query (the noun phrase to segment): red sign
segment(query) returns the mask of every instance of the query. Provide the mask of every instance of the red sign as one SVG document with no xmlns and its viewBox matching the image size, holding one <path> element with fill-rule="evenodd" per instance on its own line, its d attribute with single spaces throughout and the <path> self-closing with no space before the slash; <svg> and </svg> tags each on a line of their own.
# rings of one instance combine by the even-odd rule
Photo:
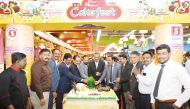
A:
<svg viewBox="0 0 190 109">
<path fill-rule="evenodd" d="M 172 36 L 180 36 L 181 34 L 180 28 L 182 27 L 179 26 L 176 26 L 172 27 Z"/>
<path fill-rule="evenodd" d="M 0 14 L 9 14 L 7 15 L 11 14 L 16 13 L 20 11 L 20 7 L 16 5 L 19 3 L 12 1 L 7 2 L 9 3 L 0 2 Z"/>
<path fill-rule="evenodd" d="M 11 26 L 7 28 L 6 33 L 7 38 L 11 39 L 15 39 L 18 34 L 18 30 L 12 26 Z"/>
<path fill-rule="evenodd" d="M 105 0 L 83 0 L 82 5 L 78 4 L 79 3 L 74 3 L 73 6 L 69 7 L 67 11 L 67 14 L 69 18 L 74 19 L 116 19 L 120 17 L 121 15 L 121 10 L 117 5 L 116 7 L 116 3 L 111 2 L 111 3 L 106 4 Z"/>
</svg>

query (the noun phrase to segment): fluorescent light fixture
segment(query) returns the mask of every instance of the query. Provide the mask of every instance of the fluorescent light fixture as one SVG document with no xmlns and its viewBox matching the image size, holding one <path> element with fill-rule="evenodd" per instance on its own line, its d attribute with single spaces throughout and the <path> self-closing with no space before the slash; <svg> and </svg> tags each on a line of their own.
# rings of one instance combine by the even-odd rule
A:
<svg viewBox="0 0 190 109">
<path fill-rule="evenodd" d="M 128 38 L 132 39 L 136 39 L 136 36 L 134 35 L 130 35 L 130 37 Z"/>
<path fill-rule="evenodd" d="M 140 30 L 139 33 L 146 34 L 144 33 L 148 33 L 148 30 Z"/>
<path fill-rule="evenodd" d="M 187 43 L 188 44 L 190 44 L 190 38 L 188 38 Z"/>
<path fill-rule="evenodd" d="M 124 37 L 123 40 L 124 41 L 128 41 L 128 37 Z"/>
<path fill-rule="evenodd" d="M 69 32 L 65 31 L 64 30 L 64 34 L 67 34 Z"/>
<path fill-rule="evenodd" d="M 98 30 L 96 41 L 98 42 L 101 36 L 101 30 Z"/>
<path fill-rule="evenodd" d="M 119 41 L 119 44 L 123 44 L 123 40 L 121 38 Z"/>
</svg>

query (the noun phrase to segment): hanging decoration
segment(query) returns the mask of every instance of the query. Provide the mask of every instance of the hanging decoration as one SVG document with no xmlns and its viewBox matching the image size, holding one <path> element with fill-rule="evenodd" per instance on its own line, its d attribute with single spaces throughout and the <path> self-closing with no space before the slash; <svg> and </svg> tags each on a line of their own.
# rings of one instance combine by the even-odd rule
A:
<svg viewBox="0 0 190 109">
<path fill-rule="evenodd" d="M 169 11 L 179 14 L 183 14 L 190 13 L 190 4 L 188 0 L 186 0 L 182 2 L 179 0 L 174 0 L 172 1 L 171 2 L 171 3 L 169 7 Z"/>
<path fill-rule="evenodd" d="M 0 1 L 0 14 L 5 15 L 11 15 L 15 13 L 18 13 L 20 11 L 20 7 L 19 7 L 17 2 L 13 1 L 8 1 L 10 2 L 6 3 L 2 1 L 1 3 Z"/>
</svg>

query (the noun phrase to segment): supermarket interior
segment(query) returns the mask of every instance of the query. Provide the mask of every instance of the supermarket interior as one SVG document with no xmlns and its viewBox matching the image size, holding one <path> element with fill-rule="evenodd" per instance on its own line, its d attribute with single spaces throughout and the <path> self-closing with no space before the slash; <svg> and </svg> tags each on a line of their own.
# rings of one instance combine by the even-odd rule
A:
<svg viewBox="0 0 190 109">
<path fill-rule="evenodd" d="M 138 51 L 141 55 L 146 51 L 150 49 L 155 49 L 162 44 L 168 44 L 171 49 L 171 58 L 179 63 L 183 63 L 184 59 L 184 54 L 190 51 L 190 0 L 0 0 L 0 72 L 2 72 L 13 64 L 11 58 L 13 52 L 20 52 L 26 54 L 27 64 L 24 70 L 26 72 L 27 84 L 28 88 L 31 84 L 31 68 L 34 62 L 40 60 L 41 50 L 46 49 L 51 50 L 55 49 L 60 51 L 60 55 L 57 61 L 62 62 L 65 54 L 69 53 L 73 56 L 77 55 L 81 57 L 88 56 L 89 60 L 94 60 L 94 54 L 98 54 L 103 58 L 111 56 L 117 57 L 122 53 L 128 55 L 134 51 Z M 115 97 L 115 92 L 112 90 L 94 101 L 95 106 L 90 108 L 85 108 L 86 104 L 91 104 L 93 97 L 86 100 L 86 98 L 74 100 L 73 89 L 69 94 L 71 98 L 67 97 L 65 105 L 61 108 L 68 109 L 125 109 L 125 107 L 121 108 L 122 107 L 120 103 L 118 105 L 117 100 L 121 101 L 119 97 Z M 79 84 L 79 89 L 83 90 L 83 84 Z M 107 95 L 114 95 L 106 98 Z M 155 61 L 160 61 L 156 57 Z M 1 90 L 0 92 L 0 101 L 1 99 Z M 105 101 L 110 98 L 109 102 Z M 17 108 L 20 109 L 27 109 L 26 108 Z M 49 109 L 57 109 L 55 108 L 48 108 Z M 99 93 L 92 93 L 97 94 L 96 98 Z M 86 96 L 85 94 L 79 96 Z M 44 108 L 37 108 L 40 109 L 46 109 Z M 0 103 L 0 109 L 1 107 L 1 101 Z M 98 99 L 103 99 L 102 101 Z"/>
</svg>

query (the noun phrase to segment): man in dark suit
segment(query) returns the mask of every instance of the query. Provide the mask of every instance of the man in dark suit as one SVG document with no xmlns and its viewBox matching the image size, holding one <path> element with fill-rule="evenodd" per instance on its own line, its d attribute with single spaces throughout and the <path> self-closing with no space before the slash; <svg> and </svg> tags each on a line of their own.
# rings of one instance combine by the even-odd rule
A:
<svg viewBox="0 0 190 109">
<path fill-rule="evenodd" d="M 94 76 L 92 77 L 97 81 L 98 81 L 102 74 L 104 70 L 105 65 L 104 61 L 100 60 L 100 54 L 99 53 L 95 53 L 94 56 L 94 60 L 93 61 L 89 63 L 88 71 L 88 75 L 90 76 Z"/>
<path fill-rule="evenodd" d="M 134 68 L 140 69 L 141 72 L 143 68 L 143 66 L 140 62 L 139 60 L 140 58 L 140 54 L 136 51 L 132 51 L 130 55 L 130 62 L 131 62 L 133 66 L 132 67 L 132 71 L 131 71 L 129 76 L 130 78 L 130 90 L 127 94 L 129 102 L 130 101 L 128 106 L 130 106 L 127 108 L 131 109 L 129 108 L 133 109 L 135 107 L 136 109 L 140 109 L 141 106 L 139 105 L 141 104 L 140 101 L 140 93 L 138 89 L 138 84 L 137 79 L 136 79 L 134 74 L 132 73 Z"/>
<path fill-rule="evenodd" d="M 132 64 L 130 64 L 127 60 L 127 56 L 123 54 L 122 54 L 120 55 L 119 56 L 119 61 L 121 64 L 121 69 L 120 78 L 115 80 L 114 82 L 116 83 L 120 83 L 120 90 L 119 90 L 121 94 L 120 98 L 121 102 L 121 105 L 122 109 L 126 109 L 126 105 L 127 101 L 125 100 L 127 100 L 127 96 L 124 95 L 128 95 L 126 93 L 130 91 L 130 81 L 129 83 L 130 79 L 130 73 L 132 70 Z"/>
<path fill-rule="evenodd" d="M 79 82 L 81 82 L 86 83 L 87 81 L 83 79 L 72 74 L 69 68 L 70 64 L 71 66 L 72 57 L 70 53 L 66 53 L 64 56 L 63 62 L 58 66 L 58 69 L 60 74 L 60 78 L 57 91 L 58 97 L 57 95 L 56 102 L 56 109 L 62 109 L 62 101 L 65 94 L 69 92 L 72 88 L 72 81 Z"/>
<path fill-rule="evenodd" d="M 78 77 L 81 77 L 78 67 L 78 66 L 81 62 L 80 56 L 79 55 L 75 55 L 73 58 L 73 62 L 71 63 L 70 67 L 69 67 L 72 74 Z"/>
<path fill-rule="evenodd" d="M 105 66 L 105 68 L 102 75 L 98 81 L 96 81 L 96 85 L 100 83 L 104 80 L 105 80 L 107 86 L 111 86 L 109 87 L 112 88 L 115 92 L 118 98 L 120 98 L 120 91 L 119 92 L 120 84 L 118 83 L 114 83 L 114 79 L 115 80 L 119 78 L 120 78 L 121 69 L 121 65 L 115 61 L 118 59 L 115 57 L 108 56 L 106 59 L 107 63 Z M 119 100 L 119 105 L 120 103 L 120 99 Z"/>
</svg>

